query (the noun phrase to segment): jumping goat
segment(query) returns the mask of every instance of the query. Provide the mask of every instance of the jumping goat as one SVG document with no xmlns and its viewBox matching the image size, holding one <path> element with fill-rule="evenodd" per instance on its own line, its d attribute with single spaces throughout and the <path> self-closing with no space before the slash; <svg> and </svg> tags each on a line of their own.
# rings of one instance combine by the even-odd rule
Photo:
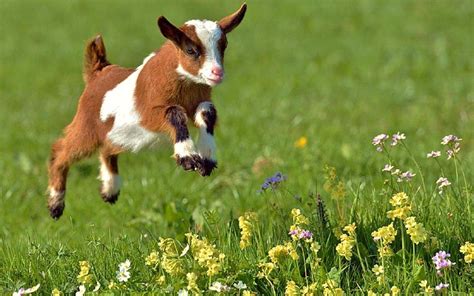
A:
<svg viewBox="0 0 474 296">
<path fill-rule="evenodd" d="M 58 219 L 64 211 L 66 184 L 69 167 L 75 162 L 91 155 L 99 149 L 101 187 L 99 192 L 105 202 L 115 203 L 119 195 L 121 183 L 118 170 L 118 155 L 125 151 L 137 152 L 143 148 L 152 146 L 158 142 L 163 135 L 168 135 L 174 143 L 174 157 L 177 164 L 187 171 L 196 171 L 203 176 L 208 176 L 217 166 L 215 151 L 214 128 L 217 118 L 216 110 L 211 101 L 211 89 L 222 82 L 224 75 L 223 60 L 227 42 L 226 35 L 239 25 L 247 11 L 245 3 L 236 12 L 216 22 L 205 20 L 191 20 L 178 28 L 172 24 L 163 16 L 159 17 L 157 23 L 162 34 L 168 39 L 161 48 L 147 56 L 141 65 L 135 69 L 130 69 L 111 64 L 107 59 L 104 43 L 100 34 L 86 45 L 83 73 L 85 88 L 79 100 L 77 111 L 72 121 L 64 130 L 64 136 L 53 143 L 49 165 L 49 188 L 48 208 L 52 217 Z M 189 119 L 193 120 L 194 124 L 199 130 L 199 140 L 196 146 L 190 137 L 187 124 Z"/>
</svg>

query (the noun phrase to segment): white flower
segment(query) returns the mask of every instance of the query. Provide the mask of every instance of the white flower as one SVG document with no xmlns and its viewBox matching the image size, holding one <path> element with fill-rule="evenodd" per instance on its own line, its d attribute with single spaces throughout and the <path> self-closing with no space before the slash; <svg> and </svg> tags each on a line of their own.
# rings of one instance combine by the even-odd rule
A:
<svg viewBox="0 0 474 296">
<path fill-rule="evenodd" d="M 13 296 L 20 296 L 33 293 L 35 292 L 39 289 L 40 285 L 41 284 L 39 284 L 35 286 L 27 289 L 21 288 L 16 292 L 13 293 Z"/>
<path fill-rule="evenodd" d="M 404 133 L 397 132 L 397 134 L 393 134 L 392 138 L 392 142 L 391 144 L 392 146 L 396 146 L 397 145 L 399 141 L 406 139 L 406 137 Z"/>
<path fill-rule="evenodd" d="M 190 248 L 190 246 L 191 245 L 187 244 L 180 255 L 180 257 L 182 257 L 186 255 Z"/>
<path fill-rule="evenodd" d="M 75 294 L 75 296 L 83 296 L 85 294 L 86 290 L 85 286 L 84 285 L 80 285 L 79 288 L 79 289 Z"/>
<path fill-rule="evenodd" d="M 209 290 L 219 292 L 225 292 L 230 290 L 230 287 L 227 286 L 219 282 L 214 282 L 209 288 Z"/>
<path fill-rule="evenodd" d="M 380 134 L 373 138 L 372 143 L 372 144 L 378 148 L 375 149 L 379 152 L 382 152 L 383 150 L 383 148 L 382 148 L 385 141 L 389 138 L 388 135 L 384 134 Z"/>
<path fill-rule="evenodd" d="M 408 182 L 411 181 L 414 176 L 416 176 L 416 174 L 411 173 L 413 172 L 407 171 L 402 173 L 401 173 L 397 180 L 397 182 L 401 182 L 404 181 Z"/>
<path fill-rule="evenodd" d="M 427 158 L 436 158 L 440 156 L 441 154 L 441 152 L 439 151 L 431 151 L 431 152 L 427 154 Z"/>
<path fill-rule="evenodd" d="M 401 173 L 400 169 L 396 169 L 390 174 L 395 175 L 399 175 Z"/>
<path fill-rule="evenodd" d="M 95 287 L 92 292 L 96 292 L 100 289 L 101 285 L 99 282 L 97 282 Z"/>
<path fill-rule="evenodd" d="M 394 166 L 393 166 L 389 164 L 385 164 L 384 169 L 383 167 L 382 172 L 391 172 L 392 170 L 393 168 L 394 170 Z"/>
<path fill-rule="evenodd" d="M 442 291 L 440 290 L 447 289 L 449 286 L 449 284 L 445 283 L 440 283 L 439 285 L 435 286 L 435 290 L 438 291 Z"/>
<path fill-rule="evenodd" d="M 443 177 L 440 177 L 436 182 L 437 186 L 438 184 L 439 194 L 442 194 L 443 190 L 443 188 L 448 186 L 452 184 L 450 182 L 447 178 Z"/>
<path fill-rule="evenodd" d="M 241 290 L 246 289 L 247 287 L 247 285 L 241 281 L 237 282 L 239 283 L 234 283 L 233 286 L 238 289 Z"/>
<path fill-rule="evenodd" d="M 457 137 L 458 136 L 452 135 L 448 135 L 444 137 L 443 138 L 441 144 L 443 145 L 447 145 L 451 143 L 457 143 L 461 141 L 462 141 L 462 139 Z"/>
<path fill-rule="evenodd" d="M 177 294 L 179 296 L 187 296 L 189 295 L 188 290 L 184 289 L 180 289 Z"/>
<path fill-rule="evenodd" d="M 129 270 L 130 270 L 131 262 L 127 259 L 126 261 L 119 264 L 119 271 L 117 271 L 117 280 L 120 282 L 127 282 L 128 280 L 131 276 Z"/>
</svg>

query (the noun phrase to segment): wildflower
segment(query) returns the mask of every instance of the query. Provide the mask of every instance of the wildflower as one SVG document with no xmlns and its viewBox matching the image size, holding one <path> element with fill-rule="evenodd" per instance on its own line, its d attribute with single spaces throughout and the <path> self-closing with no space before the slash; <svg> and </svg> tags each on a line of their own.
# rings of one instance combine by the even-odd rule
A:
<svg viewBox="0 0 474 296">
<path fill-rule="evenodd" d="M 51 293 L 51 296 L 58 296 L 62 295 L 62 293 L 59 289 L 55 288 L 54 288 Z"/>
<path fill-rule="evenodd" d="M 165 254 L 163 254 L 161 260 L 161 265 L 164 270 L 169 274 L 173 276 L 175 276 L 182 273 L 184 270 L 182 263 L 180 259 L 174 257 L 170 257 Z"/>
<path fill-rule="evenodd" d="M 396 286 L 392 286 L 391 289 L 391 294 L 392 296 L 396 296 L 400 294 L 400 289 Z"/>
<path fill-rule="evenodd" d="M 433 288 L 430 286 L 429 286 L 427 281 L 426 280 L 422 280 L 419 284 L 419 285 L 421 288 L 422 292 L 424 292 L 424 293 L 429 295 L 433 294 Z"/>
<path fill-rule="evenodd" d="M 462 139 L 457 137 L 458 136 L 453 135 L 449 135 L 444 137 L 443 136 L 441 144 L 444 145 L 446 145 L 458 143 L 463 140 Z"/>
<path fill-rule="evenodd" d="M 293 210 L 292 208 L 291 214 L 293 219 L 293 223 L 296 225 L 300 225 L 302 224 L 307 225 L 309 224 L 309 220 L 305 216 L 301 214 L 301 210 L 299 209 L 294 208 Z"/>
<path fill-rule="evenodd" d="M 438 284 L 436 287 L 435 285 L 435 290 L 437 291 L 441 291 L 448 288 L 449 286 L 449 284 L 445 283 L 442 283 Z"/>
<path fill-rule="evenodd" d="M 443 188 L 448 186 L 452 184 L 450 182 L 447 178 L 443 177 L 440 177 L 436 182 L 437 186 L 438 184 L 439 194 L 442 194 L 443 192 Z"/>
<path fill-rule="evenodd" d="M 85 294 L 86 290 L 85 286 L 84 285 L 80 285 L 79 288 L 79 289 L 75 294 L 75 296 L 83 296 Z"/>
<path fill-rule="evenodd" d="M 40 285 L 41 284 L 39 284 L 35 286 L 27 289 L 21 288 L 16 292 L 13 293 L 13 296 L 21 296 L 26 294 L 30 294 L 35 292 L 39 289 Z"/>
<path fill-rule="evenodd" d="M 238 283 L 234 283 L 233 286 L 239 290 L 243 290 L 247 288 L 247 285 L 241 281 L 238 281 Z"/>
<path fill-rule="evenodd" d="M 447 158 L 448 160 L 454 157 L 455 157 L 455 155 L 459 153 L 460 149 L 460 145 L 459 143 L 455 143 L 451 149 L 449 149 L 446 151 L 448 156 Z"/>
<path fill-rule="evenodd" d="M 376 265 L 373 266 L 372 271 L 376 274 L 374 275 L 378 276 L 384 273 L 384 269 L 383 266 L 380 266 L 376 264 Z"/>
<path fill-rule="evenodd" d="M 284 295 L 287 296 L 297 296 L 299 293 L 299 289 L 295 282 L 293 281 L 288 281 L 286 286 Z"/>
<path fill-rule="evenodd" d="M 324 290 L 323 291 L 323 295 L 326 296 L 341 296 L 345 294 L 343 290 L 342 289 L 338 287 L 338 285 L 334 280 L 328 279 L 322 286 Z"/>
<path fill-rule="evenodd" d="M 408 196 L 403 192 L 401 192 L 396 194 L 391 198 L 389 202 L 394 208 L 393 210 L 389 210 L 387 213 L 387 217 L 393 220 L 396 218 L 403 220 L 407 217 L 411 210 L 411 205 Z"/>
<path fill-rule="evenodd" d="M 282 262 L 286 256 L 290 256 L 293 260 L 297 260 L 300 258 L 299 257 L 296 251 L 293 246 L 290 242 L 289 242 L 284 245 L 278 245 L 269 250 L 268 255 L 269 256 L 271 261 L 276 264 Z"/>
<path fill-rule="evenodd" d="M 239 217 L 239 227 L 241 230 L 240 249 L 244 249 L 251 245 L 251 239 L 253 235 L 253 230 L 257 221 L 257 214 L 253 212 L 247 212 L 243 214 L 245 215 Z"/>
<path fill-rule="evenodd" d="M 389 164 L 385 164 L 384 169 L 383 167 L 382 172 L 391 172 L 394 168 L 395 167 Z"/>
<path fill-rule="evenodd" d="M 200 291 L 198 286 L 196 282 L 197 280 L 197 276 L 195 273 L 191 272 L 192 273 L 187 273 L 186 276 L 188 282 L 187 289 L 194 292 L 199 293 Z"/>
<path fill-rule="evenodd" d="M 398 143 L 399 142 L 405 139 L 406 139 L 406 137 L 404 133 L 397 132 L 397 134 L 393 134 L 392 137 L 392 141 L 391 146 L 396 146 Z"/>
<path fill-rule="evenodd" d="M 165 239 L 160 237 L 158 245 L 161 251 L 168 256 L 178 256 L 178 252 L 177 247 L 174 240 L 170 238 L 165 238 Z"/>
<path fill-rule="evenodd" d="M 274 263 L 270 262 L 263 262 L 265 263 L 260 263 L 259 262 L 258 267 L 260 270 L 257 275 L 258 278 L 263 278 L 269 276 L 272 271 L 277 267 Z"/>
<path fill-rule="evenodd" d="M 272 190 L 277 188 L 279 184 L 286 180 L 288 178 L 281 173 L 282 172 L 278 172 L 274 175 L 265 179 L 264 183 L 261 186 L 261 190 L 259 191 L 264 191 L 269 188 L 272 189 Z"/>
<path fill-rule="evenodd" d="M 384 143 L 389 137 L 388 135 L 384 134 L 380 134 L 373 138 L 372 143 L 375 147 L 376 145 L 376 149 L 378 152 L 382 152 L 383 150 Z"/>
<path fill-rule="evenodd" d="M 386 245 L 383 245 L 378 248 L 378 252 L 380 257 L 389 257 L 394 255 L 393 251 L 390 246 Z"/>
<path fill-rule="evenodd" d="M 341 200 L 345 197 L 346 193 L 346 191 L 344 183 L 342 180 L 338 180 L 335 167 L 325 166 L 324 170 L 325 172 L 325 177 L 326 181 L 323 185 L 323 189 L 330 194 L 332 199 L 337 200 Z"/>
<path fill-rule="evenodd" d="M 405 219 L 404 223 L 408 233 L 413 243 L 418 244 L 418 243 L 426 241 L 428 234 L 426 230 L 424 229 L 423 224 L 419 223 L 416 222 L 415 217 L 409 217 Z"/>
<path fill-rule="evenodd" d="M 90 284 L 92 280 L 92 275 L 89 274 L 90 270 L 90 265 L 88 261 L 81 261 L 79 262 L 80 268 L 80 272 L 78 276 L 77 277 L 78 282 L 84 285 Z"/>
<path fill-rule="evenodd" d="M 294 144 L 295 147 L 298 148 L 304 148 L 306 146 L 308 141 L 307 138 L 303 136 L 304 137 L 300 137 Z"/>
<path fill-rule="evenodd" d="M 217 282 L 212 283 L 212 284 L 209 288 L 209 290 L 219 292 L 226 292 L 230 290 L 230 289 L 231 288 L 226 285 L 216 281 Z"/>
<path fill-rule="evenodd" d="M 179 289 L 177 295 L 180 296 L 188 296 L 189 294 L 187 290 L 185 289 Z"/>
<path fill-rule="evenodd" d="M 159 253 L 154 250 L 145 258 L 145 265 L 150 266 L 156 266 L 159 262 Z"/>
<path fill-rule="evenodd" d="M 383 245 L 387 245 L 392 243 L 394 241 L 397 234 L 397 230 L 393 227 L 393 222 L 387 226 L 382 227 L 375 231 L 371 234 L 375 242 L 381 240 Z"/>
<path fill-rule="evenodd" d="M 448 258 L 450 257 L 450 254 L 445 252 L 446 251 L 438 251 L 432 258 L 432 260 L 435 265 L 435 269 L 437 270 L 437 274 L 441 276 L 442 274 L 442 270 L 450 267 L 456 263 L 452 263 Z"/>
<path fill-rule="evenodd" d="M 163 286 L 164 285 L 166 281 L 166 277 L 163 275 L 160 276 L 156 278 L 156 282 L 159 286 Z"/>
<path fill-rule="evenodd" d="M 343 230 L 347 232 L 349 234 L 342 234 L 340 237 L 341 242 L 336 246 L 336 250 L 339 255 L 343 257 L 347 260 L 351 260 L 352 254 L 352 249 L 355 245 L 356 244 L 355 235 L 355 230 L 356 228 L 355 223 L 353 223 L 346 226 L 345 226 Z"/>
<path fill-rule="evenodd" d="M 92 292 L 96 292 L 99 291 L 99 290 L 101 286 L 101 285 L 97 280 L 96 285 L 93 290 Z"/>
<path fill-rule="evenodd" d="M 110 281 L 108 285 L 108 289 L 116 289 L 120 287 L 112 280 L 113 281 Z"/>
<path fill-rule="evenodd" d="M 205 238 L 201 239 L 200 240 L 196 234 L 187 233 L 186 235 L 188 239 L 192 254 L 196 262 L 202 267 L 207 269 L 207 275 L 210 276 L 217 275 L 221 270 L 225 255 L 217 250 L 214 245 L 209 244 Z"/>
<path fill-rule="evenodd" d="M 474 243 L 470 243 L 469 241 L 464 244 L 464 245 L 460 247 L 460 252 L 464 254 L 464 261 L 467 263 L 471 263 L 474 259 Z"/>
<path fill-rule="evenodd" d="M 440 156 L 441 156 L 441 152 L 439 151 L 431 151 L 431 152 L 427 154 L 427 158 L 436 158 Z"/>
<path fill-rule="evenodd" d="M 129 271 L 130 269 L 131 264 L 129 260 L 127 258 L 126 261 L 119 264 L 119 269 L 116 274 L 117 280 L 120 282 L 127 282 L 128 280 L 131 276 Z"/>
<path fill-rule="evenodd" d="M 310 249 L 312 253 L 312 257 L 313 259 L 311 263 L 311 266 L 314 271 L 319 265 L 322 260 L 322 259 L 318 257 L 318 253 L 321 247 L 318 242 L 312 242 L 310 246 Z"/>
<path fill-rule="evenodd" d="M 242 293 L 242 296 L 252 296 L 257 295 L 257 294 L 248 290 L 244 290 Z"/>
<path fill-rule="evenodd" d="M 304 296 L 312 296 L 316 295 L 317 291 L 317 285 L 316 283 L 312 283 L 311 285 L 305 286 L 301 288 L 301 295 Z"/>
<path fill-rule="evenodd" d="M 302 239 L 308 240 L 312 239 L 313 235 L 313 233 L 308 230 L 304 230 L 299 234 L 299 238 Z"/>
<path fill-rule="evenodd" d="M 397 179 L 397 182 L 401 182 L 405 181 L 406 182 L 410 182 L 416 174 L 411 173 L 413 172 L 407 171 L 402 173 L 401 173 Z"/>
<path fill-rule="evenodd" d="M 391 175 L 398 176 L 400 175 L 401 171 L 400 169 L 396 169 L 392 171 L 391 174 Z"/>
</svg>

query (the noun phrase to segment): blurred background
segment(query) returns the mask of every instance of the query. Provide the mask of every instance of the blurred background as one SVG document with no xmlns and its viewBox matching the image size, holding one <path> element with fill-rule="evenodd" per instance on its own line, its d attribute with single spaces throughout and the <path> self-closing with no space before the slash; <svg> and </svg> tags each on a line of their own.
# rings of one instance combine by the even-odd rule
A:
<svg viewBox="0 0 474 296">
<path fill-rule="evenodd" d="M 202 221 L 202 211 L 212 209 L 228 217 L 246 210 L 262 210 L 266 202 L 256 193 L 265 178 L 279 170 L 288 176 L 287 189 L 295 195 L 303 196 L 322 191 L 324 165 L 334 166 L 340 178 L 351 188 L 377 188 L 383 181 L 380 171 L 387 160 L 372 147 L 371 140 L 376 134 L 404 132 L 407 137 L 406 143 L 424 170 L 427 184 L 434 189 L 440 170 L 425 154 L 433 150 L 441 150 L 440 142 L 443 135 L 454 134 L 463 138 L 460 157 L 467 171 L 468 180 L 473 180 L 474 54 L 474 10 L 472 1 L 248 1 L 248 12 L 242 24 L 228 36 L 229 44 L 225 59 L 226 81 L 214 90 L 213 96 L 220 118 L 217 133 L 219 169 L 208 178 L 184 172 L 171 160 L 172 146 L 136 154 L 126 153 L 120 157 L 120 169 L 124 183 L 118 203 L 113 206 L 103 203 L 98 193 L 98 162 L 95 156 L 74 166 L 69 175 L 65 214 L 57 223 L 49 218 L 46 206 L 47 171 L 46 166 L 51 144 L 73 117 L 83 86 L 81 73 L 85 41 L 99 32 L 103 35 L 110 61 L 128 67 L 137 67 L 146 56 L 165 42 L 156 25 L 157 16 L 163 15 L 177 25 L 191 19 L 219 19 L 240 7 L 240 1 L 25 1 L 0 0 L 0 244 L 7 259 L 9 250 L 22 251 L 26 242 L 61 243 L 70 247 L 85 246 L 86 241 L 78 238 L 99 237 L 106 241 L 121 236 L 137 236 L 146 233 L 173 235 L 187 231 L 191 222 Z M 404 151 L 396 150 L 393 156 L 406 155 L 397 161 L 407 169 L 415 169 Z M 308 140 L 302 149 L 295 146 L 295 142 L 303 136 Z M 448 172 L 453 167 L 443 158 L 441 162 Z"/>
</svg>

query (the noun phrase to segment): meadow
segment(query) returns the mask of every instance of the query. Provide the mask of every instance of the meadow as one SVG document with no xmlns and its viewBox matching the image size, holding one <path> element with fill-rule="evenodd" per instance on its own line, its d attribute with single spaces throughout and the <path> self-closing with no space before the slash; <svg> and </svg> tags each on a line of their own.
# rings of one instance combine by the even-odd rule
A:
<svg viewBox="0 0 474 296">
<path fill-rule="evenodd" d="M 474 193 L 474 2 L 468 0 L 438 1 L 309 1 L 248 1 L 248 13 L 240 26 L 229 35 L 225 82 L 213 90 L 213 99 L 220 115 L 217 129 L 218 169 L 207 179 L 180 169 L 171 157 L 172 145 L 120 156 L 120 170 L 124 182 L 118 202 L 112 206 L 103 202 L 98 193 L 98 157 L 82 161 L 70 170 L 64 215 L 58 222 L 50 218 L 46 207 L 47 165 L 51 144 L 73 117 L 83 85 L 81 73 L 85 41 L 99 32 L 104 36 L 110 62 L 136 68 L 145 56 L 165 42 L 156 25 L 157 16 L 164 15 L 177 25 L 191 19 L 218 19 L 238 9 L 239 1 L 31 1 L 1 0 L 0 13 L 0 294 L 10 295 L 33 287 L 37 295 L 72 295 L 78 292 L 112 295 L 143 294 L 316 295 L 353 295 L 474 294 Z"/>
</svg>

